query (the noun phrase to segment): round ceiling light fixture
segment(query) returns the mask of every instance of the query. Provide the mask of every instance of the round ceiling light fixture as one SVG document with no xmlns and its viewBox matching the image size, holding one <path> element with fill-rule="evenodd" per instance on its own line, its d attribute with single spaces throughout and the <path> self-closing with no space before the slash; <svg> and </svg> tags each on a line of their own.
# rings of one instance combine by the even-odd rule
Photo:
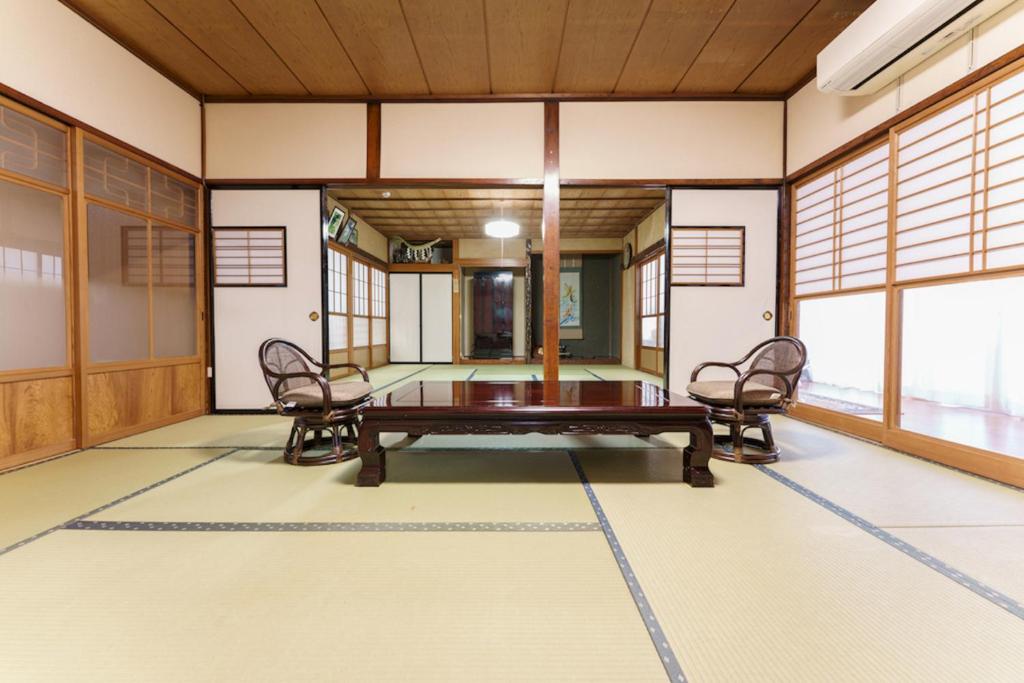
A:
<svg viewBox="0 0 1024 683">
<path fill-rule="evenodd" d="M 518 236 L 520 232 L 520 228 L 519 224 L 513 221 L 504 219 L 493 220 L 485 224 L 484 229 L 485 233 L 490 237 L 504 239 Z"/>
</svg>

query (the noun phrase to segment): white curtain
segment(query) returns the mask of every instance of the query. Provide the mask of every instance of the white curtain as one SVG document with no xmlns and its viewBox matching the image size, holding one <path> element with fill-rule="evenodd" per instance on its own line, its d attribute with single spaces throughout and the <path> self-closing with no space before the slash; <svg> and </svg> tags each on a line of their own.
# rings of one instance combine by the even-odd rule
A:
<svg viewBox="0 0 1024 683">
<path fill-rule="evenodd" d="M 805 300 L 800 303 L 799 318 L 799 336 L 808 348 L 808 366 L 813 382 L 881 394 L 884 380 L 884 349 L 885 295 L 883 291 L 865 294 L 849 295 Z"/>
<path fill-rule="evenodd" d="M 1024 278 L 1016 277 L 910 289 L 905 290 L 903 305 L 902 395 L 948 404 L 1014 415 L 1024 415 Z"/>
</svg>

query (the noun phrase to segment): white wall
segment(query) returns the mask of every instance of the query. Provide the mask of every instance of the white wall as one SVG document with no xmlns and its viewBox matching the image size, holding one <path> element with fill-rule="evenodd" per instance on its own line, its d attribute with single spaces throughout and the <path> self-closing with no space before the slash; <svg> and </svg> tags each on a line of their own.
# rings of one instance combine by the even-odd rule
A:
<svg viewBox="0 0 1024 683">
<path fill-rule="evenodd" d="M 813 81 L 792 96 L 787 102 L 787 174 L 796 171 L 897 114 L 1024 43 L 1024 0 L 1018 0 L 1001 12 L 977 27 L 972 35 L 965 35 L 874 95 L 846 97 L 821 93 Z"/>
<path fill-rule="evenodd" d="M 206 139 L 207 176 L 212 179 L 284 178 L 289 179 L 359 178 L 366 175 L 366 105 L 361 103 L 246 103 L 242 104 L 212 103 L 206 106 Z"/>
<path fill-rule="evenodd" d="M 672 225 L 745 226 L 745 285 L 741 287 L 671 287 L 670 370 L 669 389 L 684 394 L 693 367 L 708 360 L 733 361 L 741 357 L 757 343 L 774 335 L 775 322 L 763 320 L 764 311 L 775 312 L 778 191 L 774 190 L 752 189 L 748 190 L 675 190 L 672 194 Z M 711 371 L 701 379 L 725 378 L 732 375 L 727 369 L 724 376 Z"/>
<path fill-rule="evenodd" d="M 776 178 L 782 175 L 783 104 L 779 102 L 744 101 L 649 102 L 565 102 L 560 105 L 560 174 L 563 179 L 623 179 L 636 178 L 659 179 Z"/>
<path fill-rule="evenodd" d="M 432 103 L 386 104 L 381 107 L 381 176 L 388 178 L 541 178 L 543 174 L 544 126 L 542 103 Z"/>
<path fill-rule="evenodd" d="M 149 153 L 196 176 L 201 175 L 201 112 L 199 102 L 56 0 L 0 0 L 0 82 L 60 111 Z"/>
<path fill-rule="evenodd" d="M 262 377 L 258 362 L 258 346 L 269 337 L 282 337 L 298 344 L 315 358 L 321 357 L 324 313 L 321 309 L 321 222 L 320 193 L 316 190 L 214 190 L 211 197 L 212 226 L 286 226 L 287 287 L 214 287 L 215 391 L 215 407 L 219 409 L 248 409 L 266 407 L 272 399 Z M 311 321 L 308 314 L 315 311 L 320 315 L 320 321 Z"/>
</svg>

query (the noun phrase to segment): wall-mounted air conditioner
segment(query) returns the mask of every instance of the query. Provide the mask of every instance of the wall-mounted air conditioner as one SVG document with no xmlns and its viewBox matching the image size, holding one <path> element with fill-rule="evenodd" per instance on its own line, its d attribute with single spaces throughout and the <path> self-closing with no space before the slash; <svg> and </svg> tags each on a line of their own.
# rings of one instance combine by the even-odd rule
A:
<svg viewBox="0 0 1024 683">
<path fill-rule="evenodd" d="M 817 56 L 817 84 L 820 91 L 844 95 L 861 95 L 875 92 L 944 47 L 975 26 L 1013 2 L 1015 0 L 876 0 Z"/>
</svg>

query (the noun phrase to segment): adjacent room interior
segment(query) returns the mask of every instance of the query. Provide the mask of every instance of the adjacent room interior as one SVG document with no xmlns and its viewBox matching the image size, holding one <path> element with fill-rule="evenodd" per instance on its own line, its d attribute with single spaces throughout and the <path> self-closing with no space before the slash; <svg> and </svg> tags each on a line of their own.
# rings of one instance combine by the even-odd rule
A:
<svg viewBox="0 0 1024 683">
<path fill-rule="evenodd" d="M 1024 49 L 1024 0 L 648 0 L 516 2 L 501 0 L 0 0 L 0 681 L 190 680 L 1020 681 L 1024 646 Z"/>
</svg>

